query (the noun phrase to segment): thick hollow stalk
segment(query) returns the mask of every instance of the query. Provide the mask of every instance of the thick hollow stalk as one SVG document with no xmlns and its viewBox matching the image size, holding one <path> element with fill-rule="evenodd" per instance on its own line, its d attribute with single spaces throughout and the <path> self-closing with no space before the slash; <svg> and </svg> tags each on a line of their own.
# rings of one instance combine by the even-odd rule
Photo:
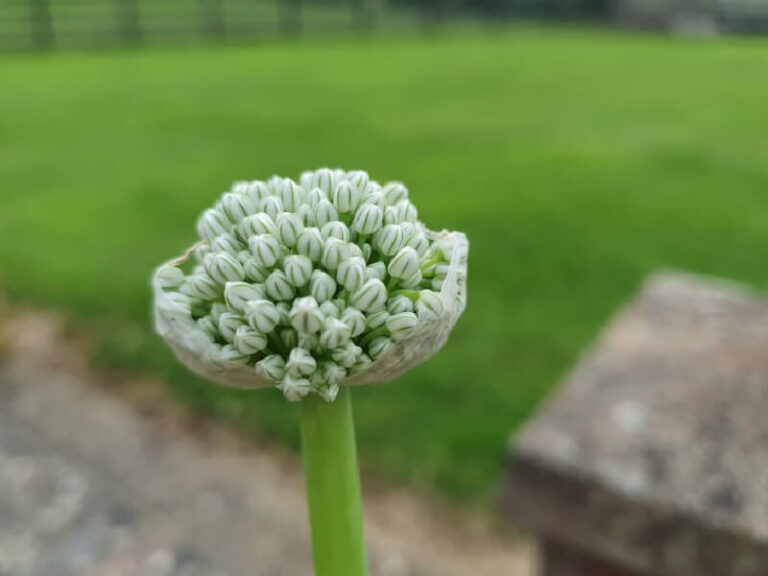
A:
<svg viewBox="0 0 768 576">
<path fill-rule="evenodd" d="M 301 402 L 301 422 L 304 470 L 308 499 L 312 537 L 313 556 L 316 576 L 366 576 L 367 567 L 364 543 L 361 498 L 350 390 L 343 386 L 335 401 L 328 404 L 313 393 Z"/>
</svg>

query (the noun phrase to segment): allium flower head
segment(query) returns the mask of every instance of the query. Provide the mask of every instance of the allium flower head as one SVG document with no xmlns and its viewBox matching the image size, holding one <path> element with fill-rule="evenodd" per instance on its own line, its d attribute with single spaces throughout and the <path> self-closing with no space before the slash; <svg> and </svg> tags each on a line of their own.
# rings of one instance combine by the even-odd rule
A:
<svg viewBox="0 0 768 576">
<path fill-rule="evenodd" d="M 363 171 L 346 172 L 324 168 L 303 173 L 299 182 L 276 176 L 267 181 L 238 182 L 198 218 L 197 228 L 200 241 L 179 257 L 157 268 L 153 281 L 156 329 L 184 364 L 197 373 L 224 385 L 246 388 L 276 387 L 294 402 L 313 392 L 330 403 L 341 386 L 389 381 L 432 356 L 445 343 L 466 302 L 467 239 L 462 233 L 430 232 L 418 220 L 418 213 L 404 184 L 394 181 L 381 185 Z"/>
</svg>

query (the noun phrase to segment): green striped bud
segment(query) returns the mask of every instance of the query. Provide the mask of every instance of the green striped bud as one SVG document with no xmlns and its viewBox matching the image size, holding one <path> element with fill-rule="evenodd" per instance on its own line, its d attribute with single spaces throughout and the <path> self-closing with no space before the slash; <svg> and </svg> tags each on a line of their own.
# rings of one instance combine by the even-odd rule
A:
<svg viewBox="0 0 768 576">
<path fill-rule="evenodd" d="M 372 205 L 377 207 L 381 210 L 383 219 L 383 214 L 387 207 L 387 203 L 385 197 L 381 191 L 375 191 L 370 193 L 364 197 L 363 204 Z"/>
<path fill-rule="evenodd" d="M 219 297 L 221 293 L 221 285 L 217 283 L 206 274 L 194 274 L 187 277 L 186 282 L 180 289 L 181 293 L 193 298 L 209 300 L 215 299 Z"/>
<path fill-rule="evenodd" d="M 322 303 L 332 299 L 336 291 L 336 283 L 332 277 L 326 273 L 320 270 L 313 270 L 310 282 L 310 293 L 315 300 L 319 303 Z"/>
<path fill-rule="evenodd" d="M 229 308 L 238 313 L 244 314 L 246 310 L 246 304 L 250 301 L 260 300 L 264 298 L 265 292 L 262 284 L 251 284 L 244 282 L 229 282 L 225 284 L 224 295 L 224 299 Z"/>
<path fill-rule="evenodd" d="M 388 295 L 385 285 L 379 280 L 373 279 L 366 282 L 357 290 L 351 294 L 350 301 L 350 305 L 364 312 L 370 312 L 375 311 L 381 308 L 385 305 Z"/>
<path fill-rule="evenodd" d="M 224 252 L 220 252 L 206 256 L 204 264 L 207 274 L 215 281 L 222 285 L 229 281 L 239 281 L 244 279 L 245 274 L 242 266 L 234 256 Z"/>
<path fill-rule="evenodd" d="M 313 269 L 311 260 L 307 256 L 301 255 L 290 255 L 285 258 L 283 264 L 285 273 L 290 282 L 297 288 L 304 286 L 309 282 Z"/>
<path fill-rule="evenodd" d="M 309 376 L 317 369 L 317 362 L 310 352 L 302 348 L 298 347 L 292 349 L 286 363 L 286 371 L 288 375 L 294 378 Z"/>
<path fill-rule="evenodd" d="M 312 181 L 312 187 L 321 189 L 326 195 L 330 196 L 335 188 L 336 178 L 332 170 L 324 168 L 315 171 Z"/>
<path fill-rule="evenodd" d="M 272 175 L 267 181 L 267 185 L 273 195 L 277 195 L 279 191 L 284 182 L 287 178 L 277 175 Z"/>
<path fill-rule="evenodd" d="M 211 252 L 210 246 L 206 243 L 201 242 L 194 247 L 193 251 L 196 262 L 202 262 L 207 254 Z"/>
<path fill-rule="evenodd" d="M 322 329 L 323 317 L 316 300 L 312 297 L 302 297 L 294 301 L 290 314 L 290 321 L 292 326 L 300 333 L 314 334 Z"/>
<path fill-rule="evenodd" d="M 255 262 L 259 267 L 266 268 L 273 267 L 279 259 L 282 251 L 281 246 L 277 238 L 270 234 L 259 234 L 249 237 L 249 246 Z"/>
<path fill-rule="evenodd" d="M 390 333 L 390 337 L 393 341 L 397 342 L 404 339 L 411 334 L 418 324 L 418 317 L 412 312 L 401 312 L 403 313 L 394 314 L 389 317 L 386 322 L 387 329 Z"/>
<path fill-rule="evenodd" d="M 320 337 L 320 345 L 327 349 L 333 349 L 345 345 L 350 339 L 351 331 L 347 324 L 335 318 L 326 318 L 324 321 L 324 327 Z"/>
<path fill-rule="evenodd" d="M 307 256 L 314 262 L 319 261 L 323 252 L 324 245 L 324 241 L 320 232 L 317 228 L 311 227 L 303 230 L 298 238 L 296 246 L 296 251 L 300 254 Z"/>
<path fill-rule="evenodd" d="M 382 228 L 383 212 L 381 208 L 372 204 L 363 204 L 358 209 L 355 214 L 352 225 L 352 229 L 361 234 L 366 235 L 370 235 L 375 233 Z"/>
<path fill-rule="evenodd" d="M 229 342 L 233 342 L 238 328 L 245 325 L 246 323 L 243 317 L 237 314 L 226 312 L 220 315 L 218 323 L 219 332 L 223 338 Z"/>
<path fill-rule="evenodd" d="M 376 329 L 385 325 L 386 322 L 390 315 L 386 310 L 381 310 L 370 314 L 366 316 L 366 322 L 367 326 L 371 331 Z"/>
<path fill-rule="evenodd" d="M 292 328 L 284 328 L 279 331 L 279 337 L 287 349 L 292 349 L 299 345 L 298 333 Z"/>
<path fill-rule="evenodd" d="M 211 342 L 215 342 L 219 337 L 219 332 L 215 322 L 210 316 L 203 316 L 196 321 L 198 327 L 206 336 Z"/>
<path fill-rule="evenodd" d="M 324 240 L 331 238 L 336 238 L 345 242 L 349 241 L 350 235 L 350 231 L 344 223 L 339 221 L 332 221 L 334 222 L 329 222 L 324 225 L 321 230 L 321 234 Z"/>
<path fill-rule="evenodd" d="M 413 222 L 415 223 L 418 219 L 418 213 L 416 207 L 411 203 L 407 200 L 403 200 L 398 202 L 395 206 L 398 211 L 398 217 L 401 222 Z"/>
<path fill-rule="evenodd" d="M 161 287 L 166 290 L 178 288 L 180 286 L 185 282 L 185 276 L 182 270 L 174 266 L 164 265 L 156 272 L 156 278 Z"/>
<path fill-rule="evenodd" d="M 419 271 L 419 259 L 418 255 L 414 249 L 410 247 L 404 247 L 393 257 L 388 266 L 389 275 L 394 278 L 404 279 L 412 276 Z"/>
<path fill-rule="evenodd" d="M 333 383 L 320 386 L 316 386 L 316 392 L 325 402 L 329 403 L 334 402 L 336 398 L 340 389 L 338 384 Z"/>
<path fill-rule="evenodd" d="M 176 310 L 183 311 L 188 314 L 190 313 L 193 305 L 193 299 L 189 296 L 180 292 L 169 292 L 166 296 L 172 308 Z"/>
<path fill-rule="evenodd" d="M 210 314 L 217 326 L 221 315 L 230 311 L 223 302 L 214 302 L 211 306 Z"/>
<path fill-rule="evenodd" d="M 315 226 L 322 227 L 329 222 L 338 221 L 338 212 L 332 203 L 327 200 L 320 200 L 314 210 Z"/>
<path fill-rule="evenodd" d="M 417 232 L 412 235 L 406 240 L 406 246 L 412 247 L 417 253 L 420 257 L 424 256 L 429 246 L 429 242 L 425 235 L 421 232 Z"/>
<path fill-rule="evenodd" d="M 295 402 L 299 401 L 310 393 L 312 387 L 310 380 L 303 378 L 294 378 L 289 376 L 285 376 L 281 383 L 276 387 L 283 392 L 286 399 L 291 402 Z"/>
<path fill-rule="evenodd" d="M 276 307 L 280 316 L 279 324 L 286 326 L 290 325 L 290 320 L 289 316 L 291 307 L 287 302 L 277 302 Z"/>
<path fill-rule="evenodd" d="M 304 226 L 315 226 L 314 212 L 313 208 L 307 204 L 301 204 L 298 209 L 296 213 L 300 218 Z"/>
<path fill-rule="evenodd" d="M 286 211 L 295 212 L 302 203 L 304 199 L 305 192 L 300 185 L 290 179 L 285 179 L 279 187 L 278 196 L 281 200 Z"/>
<path fill-rule="evenodd" d="M 304 226 L 302 219 L 297 213 L 283 213 L 277 216 L 276 224 L 278 232 L 278 236 L 283 243 L 289 247 L 293 247 L 297 243 L 299 235 L 303 232 Z"/>
<path fill-rule="evenodd" d="M 259 266 L 254 258 L 248 252 L 248 258 L 243 263 L 243 267 L 246 279 L 252 282 L 264 283 L 269 274 L 269 269 Z"/>
<path fill-rule="evenodd" d="M 341 315 L 341 319 L 349 328 L 351 337 L 356 337 L 362 334 L 366 328 L 366 319 L 363 313 L 356 309 L 348 306 Z"/>
<path fill-rule="evenodd" d="M 363 352 L 363 350 L 352 342 L 348 342 L 347 344 L 331 351 L 331 358 L 340 365 L 346 368 L 350 368 L 354 365 L 358 358 Z"/>
<path fill-rule="evenodd" d="M 324 318 L 329 318 L 327 317 L 335 318 L 339 318 L 340 314 L 339 309 L 335 301 L 328 300 L 320 304 L 320 310 Z"/>
<path fill-rule="evenodd" d="M 295 289 L 283 271 L 278 269 L 272 272 L 265 282 L 265 286 L 267 294 L 273 301 L 289 301 L 295 296 Z"/>
<path fill-rule="evenodd" d="M 364 278 L 366 266 L 363 258 L 353 257 L 341 261 L 336 272 L 336 279 L 343 287 L 351 292 L 360 288 L 364 282 Z"/>
<path fill-rule="evenodd" d="M 237 257 L 240 252 L 244 250 L 245 246 L 231 234 L 227 233 L 218 236 L 211 244 L 212 252 L 225 252 L 233 256 Z"/>
<path fill-rule="evenodd" d="M 419 318 L 433 319 L 442 316 L 444 304 L 441 296 L 437 293 L 430 290 L 422 290 L 420 292 L 416 307 Z"/>
<path fill-rule="evenodd" d="M 383 281 L 386 276 L 386 264 L 383 262 L 377 261 L 379 262 L 374 262 L 367 266 L 366 270 L 365 279 L 367 281 L 373 279 L 377 279 Z"/>
<path fill-rule="evenodd" d="M 423 279 L 421 271 L 417 269 L 415 273 L 407 278 L 402 279 L 400 284 L 402 288 L 408 289 L 413 288 L 419 287 Z"/>
<path fill-rule="evenodd" d="M 267 337 L 263 334 L 255 330 L 248 326 L 240 326 L 236 332 L 233 346 L 243 354 L 252 355 L 262 351 L 267 347 Z"/>
<path fill-rule="evenodd" d="M 379 337 L 374 339 L 369 343 L 368 348 L 368 353 L 371 359 L 375 361 L 381 357 L 392 346 L 392 342 L 389 338 L 385 337 Z"/>
<path fill-rule="evenodd" d="M 306 190 L 310 190 L 313 186 L 312 183 L 314 176 L 314 171 L 308 170 L 301 173 L 299 180 L 300 185 Z"/>
<path fill-rule="evenodd" d="M 387 309 L 390 314 L 398 314 L 404 312 L 412 312 L 414 309 L 413 301 L 409 298 L 403 295 L 398 295 L 388 300 L 387 305 Z"/>
<path fill-rule="evenodd" d="M 347 172 L 346 177 L 347 180 L 360 191 L 363 191 L 367 186 L 369 182 L 369 177 L 368 173 L 362 170 L 355 170 Z"/>
<path fill-rule="evenodd" d="M 358 358 L 355 364 L 350 370 L 354 372 L 359 372 L 367 370 L 371 366 L 372 362 L 371 357 L 364 353 L 358 357 Z"/>
<path fill-rule="evenodd" d="M 360 201 L 361 194 L 358 188 L 345 179 L 337 185 L 333 194 L 333 202 L 336 208 L 339 213 L 351 213 L 356 209 Z"/>
<path fill-rule="evenodd" d="M 366 243 L 362 246 L 361 250 L 363 259 L 367 262 L 370 261 L 372 253 L 372 248 L 370 244 Z"/>
<path fill-rule="evenodd" d="M 211 242 L 219 235 L 229 232 L 231 225 L 222 213 L 215 209 L 208 209 L 202 214 L 197 223 L 197 230 L 200 237 L 209 242 Z"/>
<path fill-rule="evenodd" d="M 277 354 L 272 354 L 264 358 L 256 363 L 255 369 L 258 374 L 274 381 L 279 382 L 285 377 L 286 370 L 284 358 Z"/>
<path fill-rule="evenodd" d="M 441 291 L 445 281 L 442 279 L 433 278 L 431 281 L 431 285 L 432 289 L 433 290 L 438 292 Z"/>
<path fill-rule="evenodd" d="M 251 181 L 246 188 L 245 194 L 255 206 L 260 206 L 261 201 L 272 194 L 268 186 L 263 181 Z"/>
<path fill-rule="evenodd" d="M 400 182 L 389 182 L 384 185 L 382 192 L 386 202 L 390 205 L 395 205 L 400 201 L 408 199 L 408 192 L 405 186 Z"/>
<path fill-rule="evenodd" d="M 273 221 L 276 220 L 277 216 L 285 211 L 282 201 L 278 196 L 270 196 L 261 201 L 260 207 L 260 211 L 266 213 Z"/>
<path fill-rule="evenodd" d="M 248 302 L 245 313 L 247 320 L 252 329 L 264 334 L 268 334 L 272 332 L 280 322 L 281 318 L 280 312 L 274 303 L 265 299 L 259 299 Z"/>
<path fill-rule="evenodd" d="M 405 242 L 404 233 L 400 226 L 393 224 L 388 224 L 381 229 L 374 237 L 374 242 L 378 250 L 385 256 L 392 256 L 398 252 L 403 247 Z"/>
<path fill-rule="evenodd" d="M 249 197 L 244 194 L 230 192 L 224 194 L 221 199 L 222 211 L 232 224 L 237 224 L 245 217 L 256 212 L 259 207 Z"/>
<path fill-rule="evenodd" d="M 277 227 L 273 219 L 265 213 L 258 213 L 245 218 L 241 223 L 239 227 L 240 236 L 246 240 L 252 236 L 256 235 L 267 234 L 274 236 L 278 236 Z"/>
<path fill-rule="evenodd" d="M 328 270 L 336 270 L 338 267 L 342 259 L 346 256 L 345 243 L 338 239 L 334 238 L 330 238 L 325 241 L 321 262 L 324 267 Z"/>
<path fill-rule="evenodd" d="M 319 188 L 312 188 L 307 195 L 306 203 L 314 210 L 317 206 L 321 200 L 329 200 L 328 195 L 324 191 Z"/>
<path fill-rule="evenodd" d="M 249 354 L 244 354 L 238 350 L 232 344 L 229 344 L 222 346 L 220 352 L 222 360 L 229 362 L 241 364 L 246 364 L 249 362 L 251 355 Z"/>
<path fill-rule="evenodd" d="M 400 222 L 399 218 L 398 211 L 394 206 L 389 206 L 385 209 L 384 214 L 383 221 L 385 225 L 399 224 Z"/>
<path fill-rule="evenodd" d="M 304 349 L 311 350 L 317 350 L 319 347 L 319 333 L 306 333 L 298 332 L 298 346 Z"/>
<path fill-rule="evenodd" d="M 364 260 L 362 249 L 356 244 L 350 242 L 346 242 L 344 249 L 344 254 L 346 258 L 360 258 Z"/>
<path fill-rule="evenodd" d="M 331 384 L 337 384 L 347 376 L 347 370 L 335 362 L 328 360 L 322 360 L 319 366 L 319 372 L 321 372 L 324 382 Z"/>
</svg>

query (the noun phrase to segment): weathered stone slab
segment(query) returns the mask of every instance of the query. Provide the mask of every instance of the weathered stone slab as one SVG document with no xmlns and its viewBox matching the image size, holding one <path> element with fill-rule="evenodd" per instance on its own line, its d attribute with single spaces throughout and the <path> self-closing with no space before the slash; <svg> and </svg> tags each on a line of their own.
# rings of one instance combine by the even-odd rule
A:
<svg viewBox="0 0 768 576">
<path fill-rule="evenodd" d="M 555 394 L 511 443 L 505 503 L 511 517 L 539 533 L 555 550 L 574 550 L 623 569 L 628 574 L 671 576 L 763 576 L 768 574 L 768 300 L 736 285 L 682 274 L 664 274 L 651 277 L 633 303 L 620 313 Z M 552 575 L 591 573 L 550 569 Z"/>
</svg>

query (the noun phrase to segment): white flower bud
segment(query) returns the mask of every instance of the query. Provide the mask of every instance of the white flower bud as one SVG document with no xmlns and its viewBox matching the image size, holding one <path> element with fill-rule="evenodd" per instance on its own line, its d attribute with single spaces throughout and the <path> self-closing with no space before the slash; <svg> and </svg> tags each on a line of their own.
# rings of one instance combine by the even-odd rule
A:
<svg viewBox="0 0 768 576">
<path fill-rule="evenodd" d="M 350 300 L 350 305 L 364 312 L 371 312 L 381 308 L 385 305 L 388 296 L 386 286 L 379 280 L 373 279 L 364 283 L 359 289 L 352 293 Z"/>
<path fill-rule="evenodd" d="M 229 312 L 225 312 L 220 315 L 218 323 L 219 332 L 223 338 L 229 342 L 233 342 L 238 328 L 246 324 L 244 319 L 239 315 Z"/>
<path fill-rule="evenodd" d="M 210 246 L 206 243 L 200 243 L 195 246 L 193 251 L 194 253 L 194 257 L 197 262 L 202 262 L 207 254 L 211 252 Z"/>
<path fill-rule="evenodd" d="M 302 348 L 293 348 L 290 353 L 286 365 L 286 371 L 289 376 L 296 378 L 310 375 L 317 369 L 317 362 L 310 352 Z"/>
<path fill-rule="evenodd" d="M 326 318 L 324 322 L 324 328 L 320 336 L 320 345 L 327 349 L 333 349 L 346 344 L 350 339 L 351 331 L 347 324 L 335 318 Z"/>
<path fill-rule="evenodd" d="M 386 263 L 379 261 L 378 262 L 374 262 L 367 266 L 366 270 L 365 279 L 367 281 L 373 279 L 378 279 L 383 281 L 386 277 Z"/>
<path fill-rule="evenodd" d="M 227 282 L 224 291 L 224 298 L 226 303 L 232 310 L 241 314 L 245 313 L 247 302 L 258 300 L 264 298 L 264 287 L 260 284 L 251 284 L 244 282 Z"/>
<path fill-rule="evenodd" d="M 400 182 L 389 182 L 384 185 L 382 192 L 386 201 L 390 205 L 395 205 L 400 201 L 408 199 L 408 192 L 405 186 Z"/>
<path fill-rule="evenodd" d="M 328 195 L 330 196 L 335 188 L 336 180 L 334 172 L 326 167 L 315 171 L 312 181 L 312 186 L 320 189 Z"/>
<path fill-rule="evenodd" d="M 365 268 L 366 270 L 365 262 L 362 258 L 352 257 L 344 260 L 339 263 L 336 275 L 337 281 L 346 289 L 351 292 L 357 290 L 364 282 Z"/>
<path fill-rule="evenodd" d="M 285 211 L 282 201 L 278 196 L 270 196 L 262 200 L 259 208 L 261 212 L 265 213 L 274 221 L 280 213 Z"/>
<path fill-rule="evenodd" d="M 360 258 L 364 260 L 362 249 L 356 244 L 350 242 L 346 242 L 344 249 L 344 254 L 346 258 Z"/>
<path fill-rule="evenodd" d="M 389 338 L 385 337 L 379 337 L 372 340 L 368 345 L 368 353 L 372 360 L 376 360 L 380 357 L 392 346 L 392 342 Z"/>
<path fill-rule="evenodd" d="M 356 309 L 348 306 L 341 315 L 341 319 L 350 329 L 350 333 L 351 337 L 356 337 L 362 334 L 366 328 L 366 319 L 363 313 Z"/>
<path fill-rule="evenodd" d="M 338 214 L 336 209 L 330 201 L 326 200 L 320 200 L 314 210 L 314 218 L 317 226 L 321 227 L 329 222 L 338 220 Z"/>
<path fill-rule="evenodd" d="M 301 204 L 298 209 L 296 213 L 300 218 L 304 226 L 314 226 L 315 222 L 314 215 L 314 209 L 307 204 Z"/>
<path fill-rule="evenodd" d="M 402 312 L 391 316 L 387 319 L 386 324 L 387 329 L 390 333 L 390 338 L 396 342 L 405 339 L 414 330 L 418 323 L 418 317 L 412 312 Z"/>
<path fill-rule="evenodd" d="M 358 188 L 348 181 L 343 179 L 337 186 L 333 194 L 333 202 L 336 208 L 339 213 L 352 213 L 357 207 L 361 198 L 361 194 Z"/>
<path fill-rule="evenodd" d="M 239 227 L 240 236 L 246 240 L 252 236 L 256 235 L 267 234 L 274 236 L 278 236 L 277 227 L 273 219 L 265 213 L 259 213 L 246 217 L 241 223 Z"/>
<path fill-rule="evenodd" d="M 221 293 L 221 285 L 217 283 L 206 274 L 194 274 L 187 277 L 186 282 L 180 289 L 181 293 L 193 298 L 210 300 L 218 298 Z"/>
<path fill-rule="evenodd" d="M 283 392 L 286 399 L 291 402 L 297 402 L 307 395 L 311 390 L 311 381 L 305 378 L 293 378 L 289 376 L 285 376 L 281 383 L 276 387 Z"/>
<path fill-rule="evenodd" d="M 279 187 L 278 195 L 286 211 L 295 212 L 302 203 L 304 199 L 305 191 L 296 183 L 292 180 L 286 178 Z"/>
<path fill-rule="evenodd" d="M 265 282 L 265 286 L 267 294 L 273 301 L 287 301 L 292 299 L 295 294 L 295 289 L 283 271 L 278 269 L 272 272 Z"/>
<path fill-rule="evenodd" d="M 418 219 L 418 213 L 416 207 L 411 203 L 407 200 L 403 200 L 399 202 L 395 206 L 398 211 L 398 217 L 399 221 L 404 222 L 416 222 Z"/>
<path fill-rule="evenodd" d="M 278 194 L 279 190 L 283 183 L 287 178 L 277 175 L 272 175 L 267 181 L 267 185 L 270 190 L 272 194 Z"/>
<path fill-rule="evenodd" d="M 383 214 L 382 209 L 375 205 L 371 204 L 362 204 L 357 210 L 353 219 L 352 228 L 359 233 L 365 235 L 370 235 L 375 233 L 382 228 Z"/>
<path fill-rule="evenodd" d="M 246 317 L 249 324 L 253 329 L 263 334 L 270 334 L 280 322 L 281 318 L 281 314 L 274 303 L 265 299 L 251 300 L 247 305 L 245 312 Z"/>
<path fill-rule="evenodd" d="M 221 199 L 222 211 L 232 224 L 237 224 L 245 217 L 256 212 L 259 207 L 249 197 L 244 194 L 230 192 L 224 194 Z"/>
<path fill-rule="evenodd" d="M 215 281 L 222 285 L 229 281 L 239 281 L 244 279 L 245 274 L 242 266 L 236 258 L 229 254 L 224 252 L 220 252 L 206 256 L 204 264 L 207 274 Z"/>
<path fill-rule="evenodd" d="M 347 374 L 347 370 L 335 362 L 328 360 L 324 360 L 320 363 L 318 371 L 321 373 L 324 382 L 331 384 L 336 384 L 345 378 Z"/>
<path fill-rule="evenodd" d="M 280 315 L 280 319 L 279 323 L 286 326 L 290 325 L 290 320 L 289 313 L 290 315 L 291 306 L 286 302 L 279 302 L 275 305 Z"/>
<path fill-rule="evenodd" d="M 318 395 L 325 401 L 329 403 L 333 402 L 336 398 L 340 389 L 338 384 L 333 383 L 322 386 L 316 388 Z"/>
<path fill-rule="evenodd" d="M 292 328 L 284 328 L 279 331 L 279 337 L 287 349 L 292 349 L 299 345 L 298 333 Z"/>
<path fill-rule="evenodd" d="M 277 382 L 281 381 L 285 376 L 286 370 L 284 358 L 277 354 L 273 354 L 264 358 L 256 363 L 255 368 L 256 372 L 262 376 Z"/>
<path fill-rule="evenodd" d="M 372 362 L 371 358 L 367 354 L 363 353 L 358 358 L 355 364 L 351 369 L 352 372 L 359 372 L 367 370 L 371 366 Z"/>
<path fill-rule="evenodd" d="M 191 313 L 191 309 L 193 304 L 193 299 L 189 296 L 180 292 L 169 292 L 166 296 L 173 308 L 184 312 L 188 314 Z"/>
<path fill-rule="evenodd" d="M 341 240 L 334 238 L 330 238 L 325 241 L 321 262 L 324 267 L 328 270 L 336 270 L 340 262 L 344 259 L 346 250 L 345 248 L 346 244 Z"/>
<path fill-rule="evenodd" d="M 421 232 L 417 232 L 412 235 L 406 240 L 406 246 L 412 247 L 417 253 L 420 257 L 425 254 L 429 246 L 429 242 L 425 235 Z"/>
<path fill-rule="evenodd" d="M 441 291 L 445 281 L 442 279 L 433 278 L 431 282 L 432 290 L 437 291 L 437 292 Z"/>
<path fill-rule="evenodd" d="M 310 294 L 319 304 L 332 299 L 336 291 L 336 283 L 332 277 L 323 271 L 317 270 L 313 270 L 310 282 Z"/>
<path fill-rule="evenodd" d="M 222 360 L 235 363 L 242 364 L 247 364 L 250 359 L 251 354 L 244 354 L 235 348 L 233 345 L 228 344 L 221 347 L 220 353 Z"/>
<path fill-rule="evenodd" d="M 317 228 L 312 227 L 310 228 L 305 228 L 301 233 L 298 238 L 296 246 L 296 251 L 300 254 L 307 256 L 314 262 L 319 261 L 323 251 L 324 241 L 320 232 Z"/>
<path fill-rule="evenodd" d="M 210 341 L 215 342 L 219 337 L 219 332 L 215 322 L 210 316 L 203 316 L 196 321 L 198 328 L 208 337 Z"/>
<path fill-rule="evenodd" d="M 324 317 L 339 318 L 340 314 L 339 309 L 335 301 L 324 301 L 320 306 L 320 311 Z"/>
<path fill-rule="evenodd" d="M 312 187 L 312 183 L 314 176 L 314 171 L 308 170 L 301 173 L 299 180 L 300 185 L 307 190 L 310 190 Z"/>
<path fill-rule="evenodd" d="M 390 314 L 398 314 L 404 312 L 412 312 L 414 308 L 412 300 L 406 296 L 402 295 L 398 295 L 390 299 L 387 303 L 387 309 Z"/>
<path fill-rule="evenodd" d="M 236 332 L 233 346 L 239 351 L 244 354 L 251 355 L 255 354 L 263 350 L 267 347 L 267 337 L 263 334 L 247 326 L 240 326 Z"/>
<path fill-rule="evenodd" d="M 244 245 L 231 234 L 227 233 L 218 236 L 211 244 L 212 252 L 225 252 L 233 256 L 238 257 L 239 253 L 244 249 Z"/>
<path fill-rule="evenodd" d="M 449 271 L 450 266 L 447 264 L 438 264 L 435 268 L 434 278 L 438 280 L 445 280 Z"/>
<path fill-rule="evenodd" d="M 398 252 L 403 247 L 405 242 L 404 233 L 400 226 L 393 224 L 388 224 L 381 229 L 374 237 L 374 243 L 379 251 L 386 256 L 392 256 Z"/>
<path fill-rule="evenodd" d="M 313 269 L 311 260 L 307 256 L 301 255 L 289 255 L 284 260 L 283 265 L 286 276 L 293 285 L 298 288 L 304 286 L 309 282 Z"/>
<path fill-rule="evenodd" d="M 370 314 L 366 316 L 366 325 L 371 331 L 385 325 L 386 322 L 390 315 L 386 310 L 381 310 Z"/>
<path fill-rule="evenodd" d="M 383 221 L 385 225 L 399 224 L 400 223 L 398 211 L 394 206 L 388 206 L 384 212 L 384 216 Z"/>
<path fill-rule="evenodd" d="M 334 361 L 346 368 L 350 368 L 354 365 L 358 358 L 363 352 L 360 347 L 349 341 L 347 344 L 331 351 L 331 356 Z"/>
<path fill-rule="evenodd" d="M 177 288 L 183 284 L 185 280 L 185 276 L 182 270 L 174 266 L 165 265 L 158 270 L 156 277 L 162 288 L 166 290 Z"/>
<path fill-rule="evenodd" d="M 321 189 L 316 187 L 311 189 L 307 195 L 307 203 L 313 210 L 321 200 L 329 200 L 328 195 Z"/>
<path fill-rule="evenodd" d="M 230 192 L 238 194 L 244 194 L 247 190 L 249 182 L 245 181 L 234 181 L 230 189 Z"/>
<path fill-rule="evenodd" d="M 349 241 L 350 231 L 344 223 L 339 221 L 333 221 L 325 224 L 321 230 L 321 234 L 324 240 L 331 238 L 336 238 L 345 242 Z"/>
<path fill-rule="evenodd" d="M 365 243 L 362 248 L 361 250 L 363 259 L 367 262 L 371 259 L 372 252 L 372 248 L 370 244 L 366 243 Z"/>
<path fill-rule="evenodd" d="M 419 259 L 418 255 L 414 249 L 409 247 L 404 247 L 393 257 L 388 266 L 388 272 L 391 277 L 402 279 L 408 278 L 414 275 L 419 269 Z"/>
<path fill-rule="evenodd" d="M 315 333 L 303 333 L 299 332 L 297 337 L 298 341 L 298 347 L 309 350 L 317 350 L 319 347 L 319 334 Z"/>
<path fill-rule="evenodd" d="M 304 225 L 301 217 L 295 213 L 287 212 L 277 216 L 276 224 L 278 232 L 278 236 L 283 243 L 289 247 L 293 247 L 297 242 L 299 236 L 304 229 Z"/>
<path fill-rule="evenodd" d="M 362 170 L 353 170 L 346 173 L 346 179 L 359 190 L 362 191 L 366 188 L 369 182 L 369 177 L 368 173 Z"/>
<path fill-rule="evenodd" d="M 316 300 L 311 297 L 305 297 L 294 300 L 290 315 L 291 325 L 300 333 L 307 333 L 312 334 L 318 332 L 322 327 L 323 317 L 320 311 Z"/>
<path fill-rule="evenodd" d="M 379 208 L 382 212 L 382 216 L 387 207 L 387 203 L 382 192 L 380 191 L 375 191 L 368 194 L 364 197 L 363 204 L 373 205 Z"/>
<path fill-rule="evenodd" d="M 211 306 L 210 314 L 217 326 L 221 315 L 229 312 L 228 308 L 224 303 L 220 302 L 214 302 Z"/>
<path fill-rule="evenodd" d="M 264 283 L 269 274 L 269 269 L 261 267 L 257 264 L 256 260 L 251 257 L 250 253 L 248 253 L 248 259 L 243 262 L 243 267 L 246 279 L 252 282 Z"/>
<path fill-rule="evenodd" d="M 419 318 L 433 319 L 441 316 L 443 311 L 443 300 L 439 294 L 430 290 L 421 290 L 419 296 L 417 303 L 417 311 Z"/>
<path fill-rule="evenodd" d="M 255 206 L 259 206 L 262 200 L 271 195 L 269 188 L 263 181 L 253 181 L 248 184 L 245 194 Z"/>
<path fill-rule="evenodd" d="M 408 277 L 409 278 L 402 279 L 401 284 L 402 288 L 414 288 L 418 287 L 421 283 L 423 279 L 421 271 L 417 269 L 414 274 Z"/>
<path fill-rule="evenodd" d="M 268 268 L 274 266 L 281 256 L 282 250 L 279 242 L 277 238 L 270 234 L 259 234 L 249 237 L 249 246 L 255 262 L 259 267 Z"/>
<path fill-rule="evenodd" d="M 197 223 L 197 230 L 200 237 L 209 242 L 211 242 L 219 235 L 226 233 L 230 230 L 231 225 L 222 213 L 215 209 L 207 209 L 201 216 Z"/>
</svg>

